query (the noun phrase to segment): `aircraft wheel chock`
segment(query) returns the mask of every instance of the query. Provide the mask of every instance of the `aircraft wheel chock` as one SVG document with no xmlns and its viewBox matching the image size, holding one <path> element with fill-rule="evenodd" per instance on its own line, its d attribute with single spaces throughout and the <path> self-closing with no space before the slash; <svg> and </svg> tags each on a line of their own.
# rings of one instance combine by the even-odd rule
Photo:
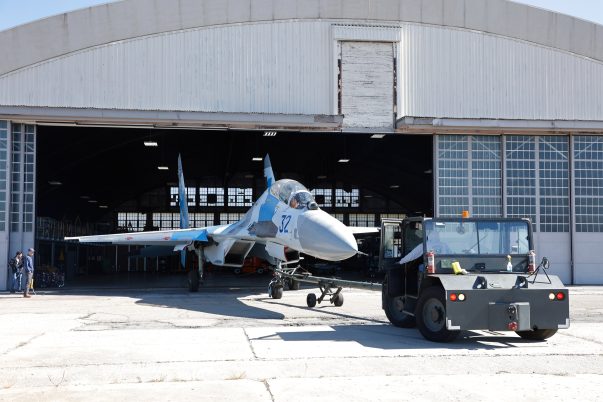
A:
<svg viewBox="0 0 603 402">
<path fill-rule="evenodd" d="M 312 293 L 309 293 L 307 296 L 307 303 L 308 307 L 312 308 L 316 306 L 317 302 L 317 299 L 316 294 Z"/>
</svg>

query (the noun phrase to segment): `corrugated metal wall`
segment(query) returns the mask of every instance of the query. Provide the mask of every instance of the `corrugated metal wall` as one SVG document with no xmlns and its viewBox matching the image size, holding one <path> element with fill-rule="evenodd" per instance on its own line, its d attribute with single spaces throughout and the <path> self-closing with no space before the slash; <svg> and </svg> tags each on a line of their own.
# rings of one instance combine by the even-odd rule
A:
<svg viewBox="0 0 603 402">
<path fill-rule="evenodd" d="M 341 46 L 342 74 L 341 72 L 342 113 L 345 117 L 344 126 L 358 128 L 369 127 L 373 128 L 377 127 L 392 129 L 394 121 L 394 55 L 392 43 L 369 42 L 360 42 L 344 41 Z"/>
<path fill-rule="evenodd" d="M 314 114 L 330 114 L 330 68 L 331 64 L 330 23 L 308 22 L 267 23 L 198 29 L 156 35 L 104 45 L 53 60 L 0 77 L 0 104 L 11 105 L 153 110 L 170 110 L 223 112 Z"/>
<path fill-rule="evenodd" d="M 603 120 L 603 64 L 564 52 L 511 39 L 465 30 L 407 24 L 402 27 L 402 39 L 400 43 L 399 94 L 399 116 L 430 117 L 580 120 Z"/>
<path fill-rule="evenodd" d="M 354 40 L 369 40 L 386 35 L 387 42 L 398 38 L 389 27 L 372 27 L 358 23 L 359 29 L 352 29 L 354 21 L 343 27 L 327 20 L 293 21 L 211 27 L 161 34 L 108 44 L 61 57 L 0 77 L 0 105 L 223 112 L 308 114 L 336 114 L 336 46 L 337 39 Z M 525 42 L 473 31 L 416 24 L 402 24 L 400 33 L 398 92 L 398 116 L 473 118 L 603 120 L 603 63 Z"/>
</svg>

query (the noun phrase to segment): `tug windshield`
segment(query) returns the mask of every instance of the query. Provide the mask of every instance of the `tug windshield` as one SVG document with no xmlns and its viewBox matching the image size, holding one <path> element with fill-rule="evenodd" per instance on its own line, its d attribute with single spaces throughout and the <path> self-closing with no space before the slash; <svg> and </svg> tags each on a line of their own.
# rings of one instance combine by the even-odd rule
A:
<svg viewBox="0 0 603 402">
<path fill-rule="evenodd" d="M 467 254 L 500 255 L 526 254 L 530 251 L 528 224 L 524 221 L 425 221 L 425 232 L 427 236 L 427 251 L 433 251 L 437 254 Z"/>
</svg>

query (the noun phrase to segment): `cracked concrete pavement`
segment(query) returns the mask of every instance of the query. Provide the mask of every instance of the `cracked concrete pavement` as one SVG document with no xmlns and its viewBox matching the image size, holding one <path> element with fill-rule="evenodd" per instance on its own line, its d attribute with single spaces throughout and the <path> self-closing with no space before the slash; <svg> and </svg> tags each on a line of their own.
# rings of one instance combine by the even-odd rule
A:
<svg viewBox="0 0 603 402">
<path fill-rule="evenodd" d="M 603 287 L 573 287 L 570 292 L 572 326 L 545 342 L 530 342 L 508 333 L 464 332 L 455 343 L 435 344 L 424 340 L 416 329 L 402 329 L 391 326 L 380 308 L 380 293 L 346 289 L 346 303 L 340 308 L 325 304 L 309 310 L 304 303 L 308 290 L 288 291 L 279 302 L 268 298 L 259 289 L 211 290 L 190 294 L 178 289 L 96 291 L 41 293 L 28 300 L 8 293 L 0 297 L 0 400 L 113 400 L 121 397 L 139 400 L 180 400 L 185 399 L 267 401 L 350 400 L 603 400 L 600 385 L 603 381 Z"/>
</svg>

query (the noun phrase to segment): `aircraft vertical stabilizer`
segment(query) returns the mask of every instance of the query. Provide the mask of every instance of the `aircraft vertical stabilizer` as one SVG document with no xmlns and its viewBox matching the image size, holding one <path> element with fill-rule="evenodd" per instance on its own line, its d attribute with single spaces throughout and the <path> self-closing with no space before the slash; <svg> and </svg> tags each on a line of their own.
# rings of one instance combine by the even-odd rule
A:
<svg viewBox="0 0 603 402">
<path fill-rule="evenodd" d="M 179 197 L 180 217 L 180 229 L 189 229 L 189 217 L 186 193 L 181 160 L 181 156 L 179 154 L 178 159 L 178 168 L 179 190 Z"/>
<path fill-rule="evenodd" d="M 269 188 L 275 181 L 274 173 L 273 172 L 270 159 L 268 153 L 265 157 L 264 162 L 264 176 L 266 177 L 267 183 L 267 187 Z"/>
<path fill-rule="evenodd" d="M 178 196 L 180 211 L 180 229 L 188 229 L 190 226 L 189 222 L 188 203 L 188 199 L 186 195 L 186 191 L 181 160 L 181 156 L 179 154 L 178 159 L 178 169 L 179 191 L 179 198 Z M 186 249 L 180 250 L 181 262 L 182 267 L 186 267 Z"/>
</svg>

